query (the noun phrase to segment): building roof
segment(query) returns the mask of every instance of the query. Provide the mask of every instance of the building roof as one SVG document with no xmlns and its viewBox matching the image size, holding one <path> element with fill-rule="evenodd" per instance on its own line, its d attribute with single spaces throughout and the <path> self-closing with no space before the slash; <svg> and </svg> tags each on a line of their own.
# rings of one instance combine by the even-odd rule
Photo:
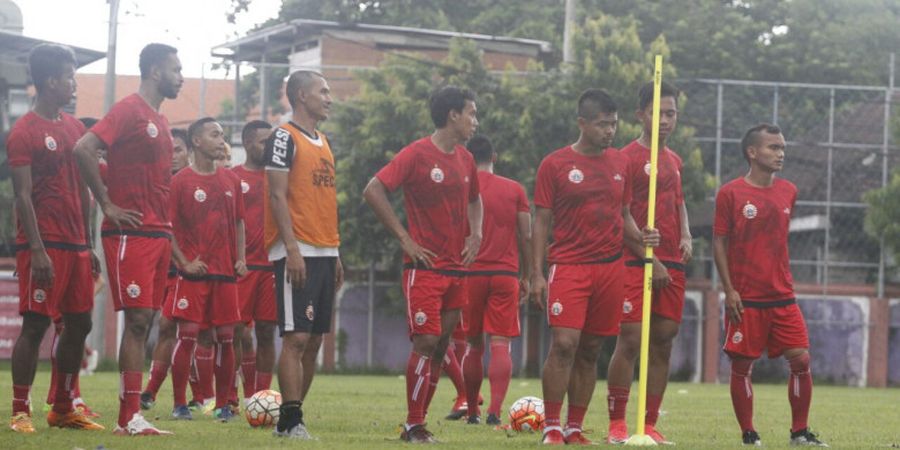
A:
<svg viewBox="0 0 900 450">
<path fill-rule="evenodd" d="M 53 42 L 25 36 L 9 31 L 0 30 L 0 64 L 9 65 L 27 66 L 28 56 L 32 48 L 39 44 Z M 78 68 L 104 58 L 107 54 L 104 52 L 82 48 L 68 45 L 75 53 Z"/>
<path fill-rule="evenodd" d="M 540 40 L 494 36 L 478 34 L 394 26 L 362 24 L 343 24 L 338 22 L 302 19 L 296 19 L 287 23 L 262 29 L 236 40 L 213 47 L 211 55 L 237 61 L 261 62 L 264 55 L 268 56 L 303 49 L 302 44 L 313 41 L 324 32 L 353 32 L 365 35 L 366 39 L 386 48 L 434 49 L 439 48 L 446 49 L 454 36 L 475 40 L 481 49 L 488 51 L 527 55 L 539 59 L 551 55 L 552 47 L 549 42 Z"/>
</svg>

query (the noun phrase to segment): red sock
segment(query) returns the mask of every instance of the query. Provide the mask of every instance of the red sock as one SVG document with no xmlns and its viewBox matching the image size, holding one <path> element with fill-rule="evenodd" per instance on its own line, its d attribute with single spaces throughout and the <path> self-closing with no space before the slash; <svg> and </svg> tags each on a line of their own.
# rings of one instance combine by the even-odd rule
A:
<svg viewBox="0 0 900 450">
<path fill-rule="evenodd" d="M 449 347 L 448 347 L 443 360 L 442 368 L 452 382 L 457 392 L 457 397 L 466 397 L 466 389 L 461 366 L 453 350 Z"/>
<path fill-rule="evenodd" d="M 231 385 L 229 389 L 228 398 L 228 403 L 235 405 L 238 405 L 238 386 L 241 376 L 239 368 L 234 371 L 233 380 Z"/>
<path fill-rule="evenodd" d="M 12 415 L 15 415 L 19 413 L 26 413 L 30 415 L 30 403 L 29 396 L 31 385 L 13 385 Z"/>
<path fill-rule="evenodd" d="M 61 373 L 58 374 L 57 384 L 55 387 L 55 401 L 53 405 L 53 411 L 59 414 L 67 414 L 73 410 L 72 400 L 73 400 L 74 385 L 78 377 L 78 372 L 72 373 Z"/>
<path fill-rule="evenodd" d="M 56 355 L 57 354 L 59 339 L 63 327 L 61 322 L 54 325 L 54 332 L 51 343 L 50 362 L 51 360 L 51 376 L 46 403 L 50 405 L 55 404 L 55 400 L 56 388 L 59 378 Z"/>
<path fill-rule="evenodd" d="M 147 385 L 145 391 L 151 393 L 154 401 L 159 390 L 167 375 L 170 365 L 169 361 L 152 360 L 151 365 L 150 372 Z M 173 358 L 174 360 L 174 353 Z"/>
<path fill-rule="evenodd" d="M 578 430 L 582 430 L 583 421 L 587 410 L 587 406 L 579 406 L 570 404 L 568 405 L 567 420 L 566 429 Z"/>
<path fill-rule="evenodd" d="M 751 377 L 753 360 L 743 359 L 733 359 L 732 362 L 730 388 L 733 406 L 738 422 L 742 431 L 754 430 L 752 419 L 753 413 L 753 397 Z"/>
<path fill-rule="evenodd" d="M 243 390 L 244 398 L 248 398 L 257 392 L 256 387 L 257 383 L 256 360 L 256 356 L 255 352 L 248 352 L 243 355 L 240 368 L 243 385 Z"/>
<path fill-rule="evenodd" d="M 216 332 L 215 376 L 215 386 L 216 408 L 221 408 L 228 404 L 230 391 L 234 387 L 235 365 L 235 356 L 233 344 L 234 332 L 234 327 L 231 325 L 217 327 Z"/>
<path fill-rule="evenodd" d="M 808 418 L 811 401 L 812 389 L 812 380 L 810 368 L 810 358 L 809 353 L 805 352 L 800 355 L 788 360 L 790 368 L 790 374 L 788 391 L 792 414 L 792 432 L 800 431 L 808 427 Z"/>
<path fill-rule="evenodd" d="M 268 372 L 264 372 L 256 371 L 256 386 L 254 392 L 258 392 L 262 390 L 266 390 L 270 389 L 272 377 L 272 373 Z"/>
<path fill-rule="evenodd" d="M 457 339 L 453 338 L 452 341 L 452 345 L 448 346 L 448 350 L 451 346 L 453 349 L 455 358 L 460 366 L 462 365 L 462 361 L 468 348 L 468 342 L 464 339 Z"/>
<path fill-rule="evenodd" d="M 621 420 L 625 420 L 627 405 L 629 398 L 630 387 L 624 386 L 616 386 L 608 385 L 608 404 L 609 418 L 610 422 Z"/>
<path fill-rule="evenodd" d="M 478 397 L 483 380 L 483 347 L 469 346 L 463 358 L 463 363 L 464 379 L 466 387 L 466 397 L 469 411 L 468 415 L 480 415 L 480 409 L 478 405 Z M 488 413 L 492 412 L 489 408 Z"/>
<path fill-rule="evenodd" d="M 209 347 L 198 345 L 195 350 L 194 361 L 197 371 L 197 379 L 195 395 L 195 399 L 199 393 L 201 403 L 214 396 L 213 387 L 214 379 L 214 362 L 215 350 L 213 346 Z"/>
<path fill-rule="evenodd" d="M 199 331 L 199 324 L 190 322 L 179 322 L 177 326 L 175 346 L 173 350 L 171 367 L 174 402 L 175 406 L 187 405 L 186 394 L 186 388 L 189 380 L 191 367 L 191 360 L 195 351 L 197 338 Z"/>
<path fill-rule="evenodd" d="M 424 407 L 424 411 L 426 415 L 430 406 L 430 404 L 436 392 L 438 383 L 439 383 L 441 372 L 441 368 L 442 364 L 435 364 L 432 359 L 431 364 L 430 376 L 428 386 L 428 390 L 426 393 L 426 395 Z"/>
<path fill-rule="evenodd" d="M 663 398 L 663 394 L 649 394 L 648 392 L 647 398 L 645 422 L 646 425 L 655 426 L 657 422 Z"/>
<path fill-rule="evenodd" d="M 425 419 L 425 405 L 430 377 L 431 365 L 429 357 L 421 355 L 412 351 L 408 360 L 406 372 L 406 379 L 408 414 L 406 421 L 407 425 L 414 425 L 423 424 Z"/>
<path fill-rule="evenodd" d="M 142 382 L 142 372 L 138 371 L 132 372 L 130 371 L 120 372 L 120 407 L 118 421 L 118 425 L 124 428 L 132 419 L 135 414 L 140 412 L 140 397 Z"/>
<path fill-rule="evenodd" d="M 562 406 L 562 402 L 544 401 L 545 413 L 545 431 L 547 427 L 560 427 L 560 418 Z"/>
<path fill-rule="evenodd" d="M 512 361 L 510 353 L 510 343 L 507 341 L 492 342 L 490 346 L 491 354 L 488 371 L 488 375 L 490 383 L 491 397 L 488 412 L 499 416 L 510 382 L 512 374 Z"/>
</svg>

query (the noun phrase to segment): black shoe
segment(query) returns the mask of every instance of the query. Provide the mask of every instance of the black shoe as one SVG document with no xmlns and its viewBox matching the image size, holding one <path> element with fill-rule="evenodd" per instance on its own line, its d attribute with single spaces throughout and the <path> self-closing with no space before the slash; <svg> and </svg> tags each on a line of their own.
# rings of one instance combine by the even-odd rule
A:
<svg viewBox="0 0 900 450">
<path fill-rule="evenodd" d="M 481 419 L 480 416 L 476 415 L 470 415 L 472 416 L 468 416 L 467 423 L 468 424 L 476 424 L 476 425 L 481 423 Z"/>
<path fill-rule="evenodd" d="M 503 425 L 499 417 L 495 414 L 491 413 L 492 414 L 488 414 L 486 421 L 487 426 L 488 425 L 497 426 Z"/>
<path fill-rule="evenodd" d="M 154 405 L 155 401 L 152 393 L 148 391 L 145 391 L 140 394 L 140 406 L 142 410 L 147 410 L 151 409 Z"/>
<path fill-rule="evenodd" d="M 756 431 L 753 430 L 743 431 L 742 440 L 743 444 L 745 445 L 762 446 L 760 437 Z"/>
<path fill-rule="evenodd" d="M 419 424 L 413 426 L 408 429 L 406 429 L 404 425 L 404 430 L 401 434 L 400 439 L 407 442 L 413 443 L 430 444 L 437 443 L 432 434 L 425 428 L 425 424 Z"/>
<path fill-rule="evenodd" d="M 793 446 L 807 446 L 830 447 L 825 443 L 820 441 L 814 433 L 810 432 L 808 428 L 805 428 L 796 432 L 791 432 L 790 444 Z"/>
</svg>

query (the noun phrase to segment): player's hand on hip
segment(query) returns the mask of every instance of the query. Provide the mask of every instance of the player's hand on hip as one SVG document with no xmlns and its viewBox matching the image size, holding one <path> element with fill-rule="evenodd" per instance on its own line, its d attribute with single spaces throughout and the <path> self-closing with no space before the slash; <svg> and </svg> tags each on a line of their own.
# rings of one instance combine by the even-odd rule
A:
<svg viewBox="0 0 900 450">
<path fill-rule="evenodd" d="M 343 284 L 344 280 L 344 271 L 341 259 L 338 257 L 335 264 L 335 293 L 337 293 L 341 288 Z"/>
<path fill-rule="evenodd" d="M 136 228 L 142 226 L 142 213 L 134 210 L 123 209 L 112 203 L 108 203 L 102 207 L 105 217 L 118 227 L 127 226 Z"/>
<path fill-rule="evenodd" d="M 299 251 L 292 251 L 288 253 L 286 261 L 286 270 L 287 282 L 291 284 L 294 288 L 299 288 L 303 287 L 306 281 L 306 271 L 304 258 L 300 255 Z"/>
<path fill-rule="evenodd" d="M 92 272 L 92 276 L 97 279 L 101 273 L 101 264 L 99 259 L 95 252 L 92 250 L 88 253 L 90 253 Z"/>
<path fill-rule="evenodd" d="M 661 239 L 660 233 L 657 229 L 645 228 L 642 231 L 642 245 L 645 247 L 658 247 L 660 243 Z"/>
<path fill-rule="evenodd" d="M 736 291 L 733 290 L 725 292 L 725 310 L 731 320 L 737 323 L 741 322 L 744 309 L 739 293 Z"/>
<path fill-rule="evenodd" d="M 194 260 L 189 262 L 182 267 L 182 271 L 183 271 L 189 275 L 197 276 L 206 274 L 208 269 L 206 264 L 202 261 L 198 255 Z"/>
<path fill-rule="evenodd" d="M 652 284 L 654 289 L 659 289 L 664 288 L 669 285 L 671 281 L 671 277 L 666 267 L 659 260 L 654 258 L 652 276 Z"/>
<path fill-rule="evenodd" d="M 543 309 L 546 307 L 547 283 L 542 274 L 537 274 L 532 277 L 531 286 L 531 297 L 533 303 Z"/>
<path fill-rule="evenodd" d="M 242 260 L 238 260 L 235 264 L 234 268 L 236 273 L 239 277 L 242 277 L 246 275 L 248 271 L 246 263 L 246 261 Z"/>
<path fill-rule="evenodd" d="M 54 278 L 54 272 L 51 260 L 45 249 L 39 249 L 41 250 L 32 251 L 31 258 L 31 276 L 34 284 L 43 287 L 48 288 L 52 287 Z"/>
<path fill-rule="evenodd" d="M 474 262 L 479 252 L 482 239 L 481 235 L 470 234 L 466 239 L 464 249 L 461 255 L 463 259 L 463 265 L 468 266 Z"/>
<path fill-rule="evenodd" d="M 680 249 L 682 253 L 682 261 L 687 264 L 692 258 L 692 237 L 683 237 L 680 242 Z"/>
<path fill-rule="evenodd" d="M 433 259 L 437 259 L 437 255 L 433 252 L 421 246 L 410 238 L 401 240 L 401 245 L 404 251 L 410 258 L 416 266 L 423 265 L 427 268 L 431 268 L 433 265 Z"/>
</svg>

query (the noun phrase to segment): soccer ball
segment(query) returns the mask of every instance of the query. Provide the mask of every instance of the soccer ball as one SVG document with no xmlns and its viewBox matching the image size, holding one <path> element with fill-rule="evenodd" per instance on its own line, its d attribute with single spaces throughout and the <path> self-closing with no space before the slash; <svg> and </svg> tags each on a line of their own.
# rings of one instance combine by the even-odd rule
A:
<svg viewBox="0 0 900 450">
<path fill-rule="evenodd" d="M 245 409 L 245 418 L 251 427 L 271 427 L 276 423 L 279 417 L 279 409 L 282 402 L 282 398 L 279 392 L 272 390 L 263 390 L 256 393 L 249 399 Z"/>
<path fill-rule="evenodd" d="M 509 410 L 509 420 L 511 428 L 516 431 L 538 431 L 543 430 L 545 417 L 543 401 L 539 398 L 531 396 L 526 396 L 513 403 Z"/>
</svg>

